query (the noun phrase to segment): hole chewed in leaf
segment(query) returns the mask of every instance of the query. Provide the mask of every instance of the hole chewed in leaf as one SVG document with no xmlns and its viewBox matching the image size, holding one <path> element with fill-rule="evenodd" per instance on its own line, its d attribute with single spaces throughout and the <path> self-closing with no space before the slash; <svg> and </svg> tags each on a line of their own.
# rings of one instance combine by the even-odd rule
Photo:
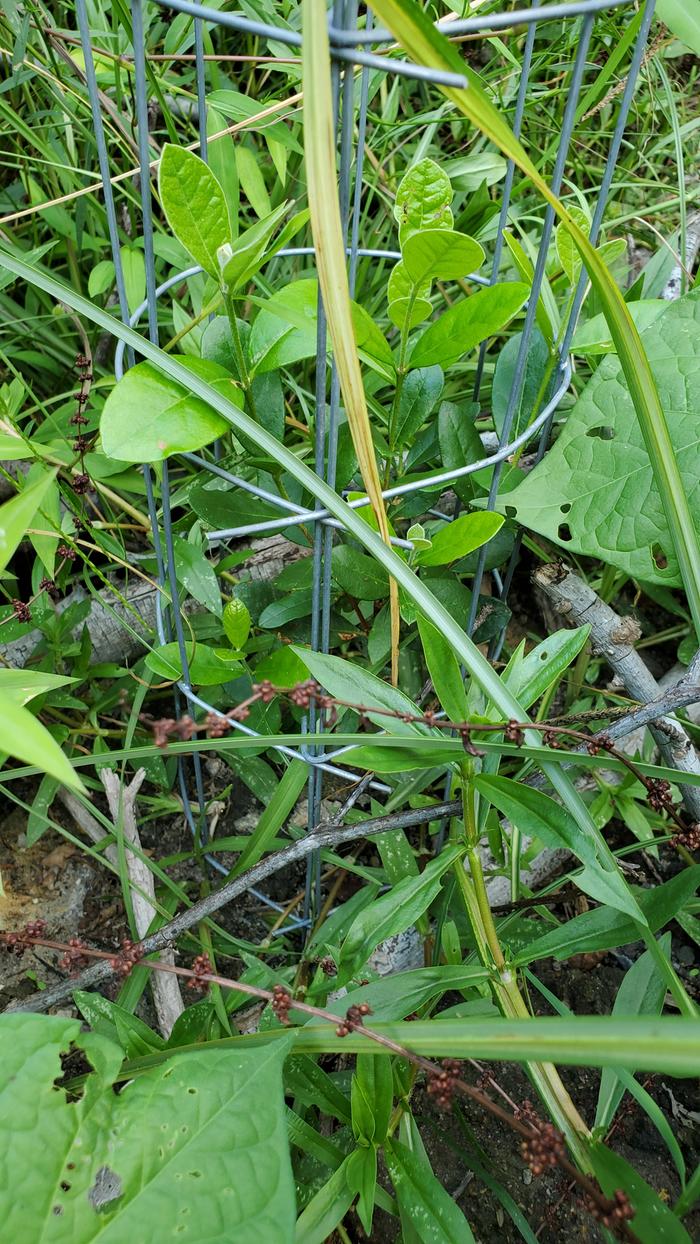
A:
<svg viewBox="0 0 700 1244">
<path fill-rule="evenodd" d="M 560 541 L 565 542 L 572 540 L 572 534 L 568 524 L 563 523 L 558 526 L 557 536 Z"/>
<path fill-rule="evenodd" d="M 613 427 L 606 425 L 599 425 L 587 430 L 586 435 L 591 438 L 598 438 L 602 440 L 612 440 L 615 434 Z"/>
<path fill-rule="evenodd" d="M 660 544 L 656 543 L 651 547 L 651 555 L 658 570 L 662 571 L 668 569 L 668 558 Z"/>
</svg>

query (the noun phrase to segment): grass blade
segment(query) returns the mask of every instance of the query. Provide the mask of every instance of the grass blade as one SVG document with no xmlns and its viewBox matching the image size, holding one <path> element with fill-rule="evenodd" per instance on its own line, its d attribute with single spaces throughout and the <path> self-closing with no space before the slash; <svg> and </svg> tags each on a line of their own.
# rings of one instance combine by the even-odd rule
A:
<svg viewBox="0 0 700 1244">
<path fill-rule="evenodd" d="M 303 43 L 304 145 L 309 206 L 320 286 L 348 421 L 362 479 L 373 509 L 382 539 L 389 546 L 390 534 L 374 449 L 353 327 L 344 240 L 337 194 L 336 155 L 325 0 L 303 0 Z M 392 577 L 390 587 L 392 684 L 397 685 L 398 677 L 399 616 L 397 583 Z"/>
</svg>

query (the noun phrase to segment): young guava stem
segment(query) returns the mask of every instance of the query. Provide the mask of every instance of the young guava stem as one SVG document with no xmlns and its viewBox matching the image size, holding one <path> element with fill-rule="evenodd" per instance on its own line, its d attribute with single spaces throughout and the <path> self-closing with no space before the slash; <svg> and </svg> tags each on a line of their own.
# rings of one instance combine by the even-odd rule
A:
<svg viewBox="0 0 700 1244">
<path fill-rule="evenodd" d="M 475 809 L 475 792 L 472 784 L 473 766 L 470 760 L 462 764 L 462 794 L 464 822 L 468 846 L 466 858 L 455 861 L 454 872 L 476 943 L 477 952 L 483 965 L 491 971 L 493 993 L 501 1011 L 507 1018 L 530 1019 L 531 1015 L 518 986 L 515 975 L 508 966 L 500 944 L 488 897 L 478 846 Z M 553 1063 L 526 1063 L 526 1070 L 552 1120 L 564 1135 L 571 1153 L 580 1169 L 590 1173 L 592 1168 L 586 1142 L 589 1134 Z"/>
<path fill-rule="evenodd" d="M 233 297 L 229 292 L 224 291 L 224 300 L 230 327 L 235 361 L 246 397 L 248 412 L 253 419 L 257 419 L 257 415 L 252 385 L 252 380 L 249 373 L 240 336 Z"/>
</svg>

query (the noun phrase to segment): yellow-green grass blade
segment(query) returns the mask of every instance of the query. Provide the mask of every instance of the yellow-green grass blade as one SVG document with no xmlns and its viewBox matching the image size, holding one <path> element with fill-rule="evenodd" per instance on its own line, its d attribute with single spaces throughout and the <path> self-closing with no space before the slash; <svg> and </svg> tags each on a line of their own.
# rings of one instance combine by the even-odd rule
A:
<svg viewBox="0 0 700 1244">
<path fill-rule="evenodd" d="M 337 192 L 336 155 L 325 0 L 303 0 L 303 23 L 304 147 L 309 207 L 319 281 L 347 417 L 362 479 L 376 518 L 381 537 L 388 546 L 391 539 L 373 445 L 371 428 L 353 328 L 345 249 Z M 390 584 L 392 682 L 396 684 L 398 675 L 399 614 L 397 582 L 392 577 Z"/>
</svg>

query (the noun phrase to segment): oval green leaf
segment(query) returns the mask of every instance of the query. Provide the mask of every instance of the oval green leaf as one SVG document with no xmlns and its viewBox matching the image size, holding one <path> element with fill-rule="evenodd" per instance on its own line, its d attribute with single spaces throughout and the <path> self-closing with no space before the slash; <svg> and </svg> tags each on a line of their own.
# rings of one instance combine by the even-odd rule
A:
<svg viewBox="0 0 700 1244">
<path fill-rule="evenodd" d="M 228 423 L 207 404 L 167 377 L 148 362 L 143 362 L 129 370 L 110 393 L 105 403 L 100 422 L 102 446 L 106 456 L 128 462 L 144 463 L 160 461 L 175 453 L 196 451 L 228 431 Z M 212 385 L 228 400 L 241 408 L 242 397 L 231 376 L 224 368 L 210 361 L 187 356 L 177 359 L 181 364 Z"/>
<path fill-rule="evenodd" d="M 410 367 L 423 367 L 438 363 L 445 368 L 473 349 L 483 340 L 501 331 L 523 307 L 530 293 L 529 285 L 519 282 L 505 282 L 483 289 L 451 307 L 436 321 L 425 330 L 414 347 L 410 359 Z"/>
<path fill-rule="evenodd" d="M 196 262 L 215 279 L 219 279 L 218 249 L 232 240 L 231 223 L 224 193 L 212 170 L 195 154 L 168 143 L 164 148 L 159 167 L 159 192 L 164 212 L 172 231 Z"/>
<path fill-rule="evenodd" d="M 463 557 L 484 545 L 496 534 L 502 525 L 498 520 L 501 516 L 486 511 L 481 513 L 471 513 L 462 515 L 444 526 L 432 537 L 431 547 L 419 553 L 417 557 L 418 565 L 431 566 L 447 564 Z"/>
</svg>

